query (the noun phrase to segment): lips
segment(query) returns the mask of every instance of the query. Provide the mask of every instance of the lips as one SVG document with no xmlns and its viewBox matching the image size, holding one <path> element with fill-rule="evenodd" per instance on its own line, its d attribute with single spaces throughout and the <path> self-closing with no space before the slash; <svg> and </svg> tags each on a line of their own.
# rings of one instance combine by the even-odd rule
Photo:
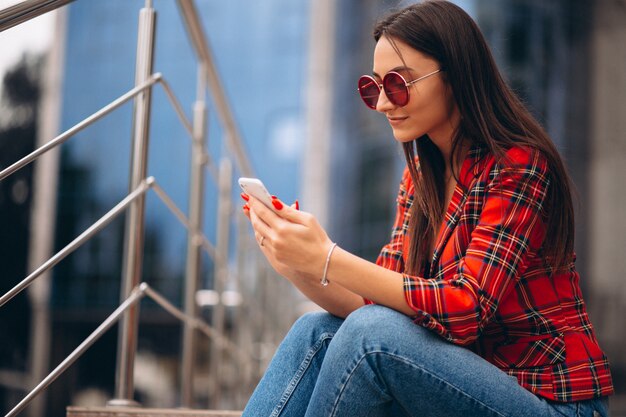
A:
<svg viewBox="0 0 626 417">
<path fill-rule="evenodd" d="M 387 117 L 390 124 L 393 126 L 397 125 L 401 123 L 405 120 L 409 118 L 407 117 Z"/>
</svg>

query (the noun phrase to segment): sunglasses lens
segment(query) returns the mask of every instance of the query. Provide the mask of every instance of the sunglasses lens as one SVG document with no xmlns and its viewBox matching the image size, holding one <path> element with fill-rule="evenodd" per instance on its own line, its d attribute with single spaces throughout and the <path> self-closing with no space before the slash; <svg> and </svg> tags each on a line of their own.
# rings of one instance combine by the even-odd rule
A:
<svg viewBox="0 0 626 417">
<path fill-rule="evenodd" d="M 391 72 L 384 77 L 383 82 L 383 87 L 386 95 L 389 100 L 394 104 L 398 106 L 403 106 L 407 104 L 409 99 L 409 91 L 406 85 L 404 78 L 399 74 Z"/>
<path fill-rule="evenodd" d="M 379 86 L 373 78 L 368 76 L 362 76 L 358 82 L 358 90 L 362 99 L 367 106 L 372 109 L 376 109 L 376 106 L 380 92 Z"/>
</svg>

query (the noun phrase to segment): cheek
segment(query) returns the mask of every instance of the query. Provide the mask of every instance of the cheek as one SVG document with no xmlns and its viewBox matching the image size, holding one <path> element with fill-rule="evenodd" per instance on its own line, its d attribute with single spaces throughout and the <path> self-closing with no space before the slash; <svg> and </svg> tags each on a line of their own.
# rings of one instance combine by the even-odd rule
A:
<svg viewBox="0 0 626 417">
<path fill-rule="evenodd" d="M 410 113 L 410 126 L 414 129 L 422 131 L 422 134 L 427 132 L 436 125 L 440 123 L 445 117 L 445 110 L 442 104 L 439 100 L 434 100 L 427 103 L 420 103 L 409 109 Z"/>
<path fill-rule="evenodd" d="M 397 141 L 404 142 L 410 141 L 429 133 L 437 129 L 443 125 L 449 120 L 453 113 L 454 105 L 450 96 L 443 87 L 427 91 L 423 91 L 421 94 L 417 93 L 412 94 L 409 102 L 405 108 L 405 111 L 409 118 L 406 123 L 393 129 L 394 136 Z"/>
<path fill-rule="evenodd" d="M 428 130 L 436 126 L 449 119 L 452 114 L 452 110 L 454 106 L 448 98 L 446 94 L 442 92 L 438 92 L 437 94 L 433 94 L 428 97 L 419 97 L 414 103 L 410 103 L 411 108 L 409 110 L 412 118 L 416 124 L 421 124 L 421 128 Z"/>
</svg>

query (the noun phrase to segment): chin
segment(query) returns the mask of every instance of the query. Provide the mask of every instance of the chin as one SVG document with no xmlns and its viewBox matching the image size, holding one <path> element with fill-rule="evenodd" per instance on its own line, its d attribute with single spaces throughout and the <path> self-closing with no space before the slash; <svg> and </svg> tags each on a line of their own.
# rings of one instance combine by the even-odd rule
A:
<svg viewBox="0 0 626 417">
<path fill-rule="evenodd" d="M 398 130 L 398 131 L 394 130 L 393 132 L 394 138 L 395 138 L 397 142 L 403 143 L 410 142 L 422 136 L 424 134 L 419 132 L 402 131 Z"/>
</svg>

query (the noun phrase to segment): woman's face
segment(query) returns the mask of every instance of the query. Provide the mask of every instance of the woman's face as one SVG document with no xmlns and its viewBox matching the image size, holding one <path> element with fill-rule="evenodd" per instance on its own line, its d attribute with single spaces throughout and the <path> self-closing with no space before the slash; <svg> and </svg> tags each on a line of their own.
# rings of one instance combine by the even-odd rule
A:
<svg viewBox="0 0 626 417">
<path fill-rule="evenodd" d="M 427 134 L 435 144 L 441 144 L 450 141 L 459 121 L 458 110 L 453 98 L 451 90 L 445 82 L 445 72 L 439 72 L 409 86 L 409 102 L 404 106 L 400 107 L 390 102 L 382 90 L 376 107 L 377 111 L 386 115 L 392 128 L 394 136 L 398 142 L 408 142 Z M 398 72 L 409 82 L 439 69 L 440 65 L 437 61 L 416 50 L 399 40 L 393 40 L 400 53 L 395 49 L 390 40 L 383 36 L 379 39 L 374 52 L 374 62 L 373 75 L 380 84 L 384 76 L 391 71 Z"/>
</svg>

